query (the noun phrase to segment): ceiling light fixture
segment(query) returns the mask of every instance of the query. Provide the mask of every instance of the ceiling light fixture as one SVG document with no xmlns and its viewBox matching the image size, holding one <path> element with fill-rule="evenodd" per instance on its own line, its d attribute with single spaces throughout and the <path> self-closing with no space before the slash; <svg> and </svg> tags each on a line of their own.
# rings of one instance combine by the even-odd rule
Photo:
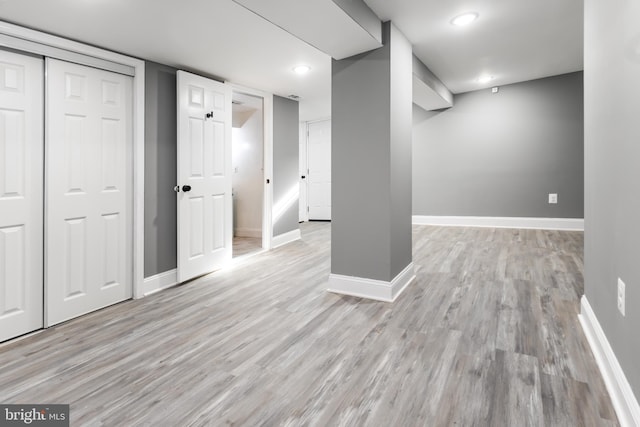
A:
<svg viewBox="0 0 640 427">
<path fill-rule="evenodd" d="M 489 75 L 485 75 L 478 78 L 478 82 L 483 84 L 486 83 L 487 83 L 494 79 L 494 77 Z"/>
<path fill-rule="evenodd" d="M 479 15 L 475 12 L 468 12 L 457 16 L 451 20 L 451 24 L 457 26 L 464 26 L 469 24 L 477 19 Z"/>
<path fill-rule="evenodd" d="M 307 65 L 299 65 L 295 67 L 294 66 L 293 70 L 296 74 L 303 75 L 309 72 L 312 69 Z"/>
</svg>

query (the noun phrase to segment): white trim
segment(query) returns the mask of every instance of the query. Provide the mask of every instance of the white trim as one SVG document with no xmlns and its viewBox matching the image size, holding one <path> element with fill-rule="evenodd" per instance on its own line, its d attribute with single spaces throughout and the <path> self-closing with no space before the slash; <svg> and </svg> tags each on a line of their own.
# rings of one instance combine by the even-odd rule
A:
<svg viewBox="0 0 640 427">
<path fill-rule="evenodd" d="M 87 66 L 130 76 L 135 76 L 135 70 L 133 67 L 114 62 L 101 59 L 95 57 L 77 53 L 66 50 L 19 38 L 4 34 L 0 34 L 0 46 L 2 46 L 24 52 L 28 52 L 50 58 Z"/>
<path fill-rule="evenodd" d="M 327 117 L 317 119 L 309 120 L 304 122 L 308 124 L 320 122 L 327 121 L 331 120 L 331 116 L 325 116 Z"/>
<path fill-rule="evenodd" d="M 177 279 L 177 269 L 173 269 L 168 271 L 151 276 L 144 279 L 144 296 L 147 296 L 178 284 Z"/>
<path fill-rule="evenodd" d="M 567 231 L 584 231 L 584 219 L 580 218 L 542 218 L 520 217 L 492 217 L 470 216 L 428 216 L 414 215 L 411 222 L 416 225 L 458 226 L 475 227 L 507 228 L 528 229 L 564 230 Z"/>
<path fill-rule="evenodd" d="M 279 247 L 297 240 L 301 240 L 301 234 L 300 229 L 296 229 L 286 233 L 273 237 L 272 244 L 272 249 Z"/>
<path fill-rule="evenodd" d="M 127 66 L 134 68 L 134 72 L 138 74 L 136 62 L 144 62 L 140 60 L 121 54 L 49 34 L 42 32 L 30 29 L 6 22 L 0 20 L 0 33 L 9 36 L 22 40 L 28 43 L 35 43 L 41 45 L 43 49 L 49 47 L 54 49 L 46 55 L 56 59 L 69 60 L 69 58 L 60 57 L 54 53 L 58 49 L 69 53 L 82 55 Z M 32 50 L 26 44 L 17 48 L 22 50 L 27 49 Z M 128 70 L 122 68 L 119 72 L 124 74 L 128 74 Z M 42 54 L 41 52 L 31 52 L 33 53 Z M 8 38 L 5 42 L 9 43 Z M 82 65 L 91 65 L 86 63 Z"/>
<path fill-rule="evenodd" d="M 234 236 L 236 237 L 240 237 L 261 238 L 262 236 L 262 230 L 258 228 L 236 228 L 234 231 Z"/>
<path fill-rule="evenodd" d="M 273 95 L 269 93 L 244 86 L 227 81 L 224 82 L 231 86 L 234 92 L 255 96 L 263 98 L 263 127 L 264 131 L 263 146 L 263 165 L 264 169 L 263 180 L 263 208 L 262 231 L 262 248 L 267 250 L 273 247 L 272 237 L 273 233 L 273 226 L 272 222 L 273 210 L 273 195 L 272 191 L 273 171 Z"/>
<path fill-rule="evenodd" d="M 411 282 L 415 279 L 414 265 L 412 262 L 390 282 L 365 278 L 335 274 L 330 274 L 329 279 L 329 288 L 326 290 L 329 292 L 353 296 L 387 302 L 394 302 L 397 298 Z"/>
<path fill-rule="evenodd" d="M 0 21 L 0 33 L 32 42 L 78 54 L 90 56 L 103 60 L 133 67 L 135 71 L 132 88 L 133 95 L 133 204 L 133 298 L 140 298 L 144 296 L 144 135 L 145 65 L 144 61 L 106 50 L 26 28 Z"/>
<path fill-rule="evenodd" d="M 622 369 L 587 299 L 584 294 L 581 300 L 581 312 L 578 316 L 581 324 L 600 370 L 609 393 L 619 421 L 622 427 L 640 426 L 640 406 Z"/>
</svg>

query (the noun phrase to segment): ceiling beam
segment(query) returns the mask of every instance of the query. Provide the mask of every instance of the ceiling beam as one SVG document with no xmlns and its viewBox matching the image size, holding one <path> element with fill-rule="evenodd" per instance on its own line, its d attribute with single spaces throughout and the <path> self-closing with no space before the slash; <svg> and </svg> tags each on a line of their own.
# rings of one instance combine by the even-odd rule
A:
<svg viewBox="0 0 640 427">
<path fill-rule="evenodd" d="M 375 13 L 361 0 L 272 0 L 268 1 L 260 0 L 233 0 L 233 1 L 335 59 L 342 59 L 374 49 L 382 46 L 381 22 Z"/>
<path fill-rule="evenodd" d="M 453 95 L 434 73 L 419 59 L 413 54 L 413 103 L 428 111 L 452 107 L 453 105 Z"/>
</svg>

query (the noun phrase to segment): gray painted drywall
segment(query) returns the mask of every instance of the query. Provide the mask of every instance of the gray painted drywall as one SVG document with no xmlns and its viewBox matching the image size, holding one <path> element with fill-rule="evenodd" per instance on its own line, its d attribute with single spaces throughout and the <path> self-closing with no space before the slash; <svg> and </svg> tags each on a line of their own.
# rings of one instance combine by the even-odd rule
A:
<svg viewBox="0 0 640 427">
<path fill-rule="evenodd" d="M 390 281 L 411 262 L 411 83 L 412 69 L 411 46 L 403 35 L 388 22 L 383 25 L 383 47 L 369 52 L 341 60 L 332 60 L 332 229 L 331 270 L 334 274 Z"/>
<path fill-rule="evenodd" d="M 450 107 L 453 103 L 453 95 L 445 85 L 440 80 L 419 58 L 412 54 L 413 68 L 413 73 L 416 77 L 440 96 Z"/>
<path fill-rule="evenodd" d="M 584 88 L 585 100 L 585 294 L 637 398 L 640 399 L 640 307 L 640 265 L 638 261 L 638 242 L 640 238 L 640 176 L 640 120 L 638 114 L 640 110 L 640 50 L 640 33 L 637 26 L 640 21 L 640 3 L 617 0 L 606 2 L 598 0 L 585 0 Z M 620 276 L 626 285 L 626 317 L 617 311 L 617 281 Z"/>
<path fill-rule="evenodd" d="M 390 187 L 391 195 L 390 199 L 391 253 L 391 280 L 401 273 L 412 261 L 412 144 L 412 108 L 413 88 L 412 75 L 413 71 L 412 46 L 400 31 L 394 26 L 388 23 L 390 30 L 390 128 Z"/>
<path fill-rule="evenodd" d="M 363 0 L 331 0 L 359 25 L 375 38 L 377 41 L 382 42 L 382 24 L 379 18 L 369 7 Z"/>
<path fill-rule="evenodd" d="M 299 185 L 298 167 L 299 159 L 299 102 L 274 95 L 273 100 L 273 225 L 273 235 L 276 236 L 299 229 L 299 215 L 298 196 L 291 197 L 292 193 L 298 191 Z"/>
<path fill-rule="evenodd" d="M 174 269 L 177 265 L 177 223 L 176 196 L 172 188 L 176 183 L 176 135 L 177 131 L 176 106 L 176 69 L 151 62 L 145 62 L 145 189 L 144 200 L 145 205 L 144 216 L 144 276 L 148 277 Z"/>
<path fill-rule="evenodd" d="M 414 106 L 413 137 L 413 215 L 516 217 L 584 218 L 583 173 L 583 72 L 579 72 L 503 86 L 495 94 L 489 89 L 455 95 L 453 108 L 428 112 Z M 558 205 L 548 204 L 548 193 L 558 193 Z"/>
</svg>

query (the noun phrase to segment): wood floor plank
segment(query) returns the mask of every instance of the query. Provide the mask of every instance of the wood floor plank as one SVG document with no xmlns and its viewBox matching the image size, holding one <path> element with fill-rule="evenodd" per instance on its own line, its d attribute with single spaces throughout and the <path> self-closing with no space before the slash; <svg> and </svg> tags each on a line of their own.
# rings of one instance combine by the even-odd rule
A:
<svg viewBox="0 0 640 427">
<path fill-rule="evenodd" d="M 393 304 L 365 300 L 326 292 L 330 263 L 330 223 L 303 223 L 302 239 L 272 251 L 260 253 L 235 266 L 139 300 L 114 305 L 14 342 L 0 344 L 0 403 L 70 403 L 73 426 L 205 426 L 216 425 L 277 426 L 378 425 L 391 426 L 616 426 L 617 419 L 600 373 L 577 319 L 583 287 L 583 233 L 559 231 L 413 226 L 415 280 Z"/>
</svg>

